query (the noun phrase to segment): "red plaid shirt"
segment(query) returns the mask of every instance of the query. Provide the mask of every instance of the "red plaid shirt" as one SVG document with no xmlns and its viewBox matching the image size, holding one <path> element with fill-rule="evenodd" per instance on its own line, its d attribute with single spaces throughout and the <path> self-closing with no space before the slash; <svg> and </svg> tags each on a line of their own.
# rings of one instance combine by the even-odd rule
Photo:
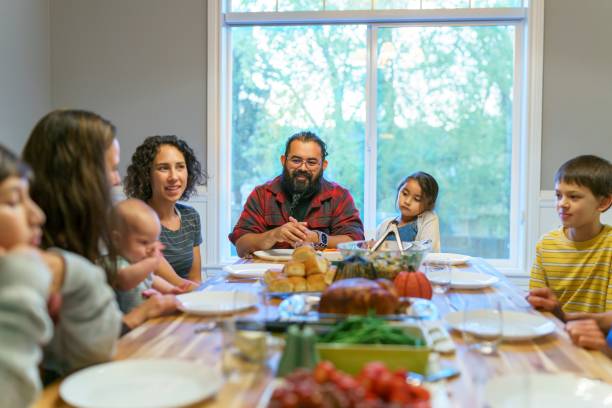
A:
<svg viewBox="0 0 612 408">
<path fill-rule="evenodd" d="M 321 178 L 321 188 L 318 194 L 313 197 L 304 219 L 309 229 L 324 232 L 331 236 L 342 235 L 348 235 L 354 240 L 364 240 L 363 225 L 358 211 L 348 190 L 333 182 Z M 229 238 L 234 245 L 238 239 L 248 233 L 261 233 L 285 224 L 289 221 L 287 198 L 281 186 L 281 175 L 274 179 L 255 188 L 248 197 L 242 213 Z M 286 248 L 290 247 L 288 243 L 277 243 L 274 248 Z"/>
</svg>

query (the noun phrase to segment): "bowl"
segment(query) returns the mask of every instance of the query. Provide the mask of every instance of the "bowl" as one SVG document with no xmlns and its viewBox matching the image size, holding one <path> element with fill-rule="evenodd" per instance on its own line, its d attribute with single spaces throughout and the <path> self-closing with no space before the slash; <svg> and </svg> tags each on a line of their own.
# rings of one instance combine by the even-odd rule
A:
<svg viewBox="0 0 612 408">
<path fill-rule="evenodd" d="M 377 251 L 372 252 L 370 249 L 373 245 L 374 241 L 361 240 L 363 241 L 356 241 L 346 242 L 338 244 L 338 248 L 343 256 L 343 260 L 339 266 L 346 266 L 350 264 L 359 264 L 362 270 L 364 265 L 374 270 L 374 278 L 382 278 L 393 280 L 398 273 L 402 271 L 416 271 L 420 270 L 424 258 L 431 249 L 431 240 L 421 241 L 402 242 L 402 246 L 407 249 L 400 251 L 395 241 L 385 241 Z"/>
<path fill-rule="evenodd" d="M 340 370 L 356 375 L 366 363 L 373 361 L 381 361 L 391 370 L 407 370 L 423 374 L 427 373 L 428 362 L 432 341 L 421 327 L 413 323 L 403 323 L 402 328 L 406 333 L 421 340 L 424 344 L 420 346 L 402 345 L 372 344 L 317 343 L 316 347 L 319 354 L 320 360 L 329 360 Z"/>
</svg>

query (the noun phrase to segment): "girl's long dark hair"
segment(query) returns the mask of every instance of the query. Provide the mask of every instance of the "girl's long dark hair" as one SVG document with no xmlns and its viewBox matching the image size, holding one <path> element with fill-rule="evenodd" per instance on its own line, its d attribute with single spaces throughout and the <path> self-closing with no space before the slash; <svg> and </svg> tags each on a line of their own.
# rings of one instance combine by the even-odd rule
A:
<svg viewBox="0 0 612 408">
<path fill-rule="evenodd" d="M 23 151 L 23 158 L 31 167 L 35 176 L 31 189 L 31 196 L 47 216 L 47 221 L 43 228 L 43 238 L 41 246 L 45 248 L 56 246 L 78 254 L 94 262 L 99 261 L 104 247 L 112 258 L 115 253 L 111 238 L 109 216 L 112 205 L 111 188 L 106 173 L 105 153 L 115 138 L 115 127 L 111 122 L 92 112 L 77 110 L 57 110 L 49 113 L 38 122 L 32 131 Z"/>
</svg>

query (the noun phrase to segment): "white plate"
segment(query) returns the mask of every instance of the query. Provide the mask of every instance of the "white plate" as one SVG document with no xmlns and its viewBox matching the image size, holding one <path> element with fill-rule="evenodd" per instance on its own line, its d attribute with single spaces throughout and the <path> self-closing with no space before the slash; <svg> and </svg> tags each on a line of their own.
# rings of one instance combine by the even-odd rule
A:
<svg viewBox="0 0 612 408">
<path fill-rule="evenodd" d="M 555 325 L 548 319 L 540 315 L 516 311 L 502 311 L 503 329 L 503 340 L 516 341 L 528 340 L 546 335 L 555 332 Z M 478 319 L 481 324 L 476 330 L 480 330 L 476 334 L 487 335 L 490 331 L 488 328 L 491 314 L 491 310 L 474 310 L 467 312 L 476 316 L 471 321 Z M 461 331 L 463 328 L 464 311 L 448 313 L 444 318 L 453 329 Z M 473 327 L 470 331 L 474 331 Z"/>
<path fill-rule="evenodd" d="M 229 276 L 239 278 L 259 278 L 263 277 L 266 271 L 271 269 L 274 270 L 281 271 L 283 267 L 283 264 L 265 263 L 251 263 L 249 264 L 239 264 L 227 265 L 223 267 L 224 271 L 228 272 Z"/>
<path fill-rule="evenodd" d="M 258 304 L 258 298 L 255 293 L 243 291 L 201 291 L 182 294 L 175 297 L 180 301 L 179 309 L 184 312 L 199 315 L 206 315 L 225 314 L 247 309 Z"/>
<path fill-rule="evenodd" d="M 452 253 L 428 253 L 424 261 L 426 263 L 438 264 L 442 264 L 457 265 L 466 264 L 471 258 L 470 256 Z"/>
<path fill-rule="evenodd" d="M 294 250 L 292 249 L 271 249 L 265 250 L 256 251 L 252 254 L 261 259 L 271 261 L 276 261 L 285 262 L 291 260 L 291 256 Z"/>
<path fill-rule="evenodd" d="M 451 272 L 451 288 L 458 289 L 481 289 L 492 285 L 498 282 L 499 278 L 495 276 L 481 273 L 463 271 L 452 269 Z M 437 273 L 430 273 L 426 275 L 430 281 L 435 284 L 439 284 L 445 280 L 440 278 L 441 274 Z"/>
<path fill-rule="evenodd" d="M 612 386 L 602 382 L 580 377 L 570 373 L 536 373 L 534 374 L 513 374 L 494 378 L 487 383 L 485 390 L 485 398 L 487 405 L 493 408 L 539 407 L 572 408 L 612 407 Z"/>
<path fill-rule="evenodd" d="M 62 399 L 71 405 L 86 408 L 155 408 L 178 407 L 192 404 L 212 396 L 222 387 L 222 379 L 210 367 L 192 362 L 174 359 L 133 359 L 112 362 L 87 368 L 72 374 L 61 383 L 59 392 Z"/>
</svg>

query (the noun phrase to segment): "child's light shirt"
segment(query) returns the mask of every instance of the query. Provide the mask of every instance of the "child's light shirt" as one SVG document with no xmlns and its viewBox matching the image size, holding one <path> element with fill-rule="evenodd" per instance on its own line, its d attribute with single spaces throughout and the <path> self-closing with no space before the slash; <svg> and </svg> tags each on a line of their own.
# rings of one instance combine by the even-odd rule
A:
<svg viewBox="0 0 612 408">
<path fill-rule="evenodd" d="M 416 227 L 417 231 L 414 240 L 418 241 L 430 239 L 432 242 L 431 252 L 440 252 L 440 242 L 439 219 L 435 212 L 431 211 L 425 211 L 418 216 L 416 222 Z M 386 218 L 378 227 L 377 230 L 376 239 L 379 239 L 380 237 L 386 230 L 390 222 L 396 219 L 396 217 Z"/>
<path fill-rule="evenodd" d="M 150 272 L 145 279 L 134 288 L 130 290 L 119 290 L 115 289 L 115 293 L 117 298 L 117 302 L 121 311 L 126 314 L 144 302 L 143 293 L 145 291 L 152 288 L 153 282 L 153 276 Z M 124 258 L 117 256 L 117 269 L 118 271 L 130 265 L 130 263 Z"/>
<path fill-rule="evenodd" d="M 602 231 L 595 237 L 588 241 L 576 242 L 568 239 L 565 235 L 562 227 L 543 236 L 536 246 L 536 258 L 531 271 L 530 288 L 549 287 L 555 294 L 565 312 L 581 312 L 598 313 L 612 310 L 612 283 L 610 279 L 612 260 L 612 227 L 604 225 Z"/>
</svg>

